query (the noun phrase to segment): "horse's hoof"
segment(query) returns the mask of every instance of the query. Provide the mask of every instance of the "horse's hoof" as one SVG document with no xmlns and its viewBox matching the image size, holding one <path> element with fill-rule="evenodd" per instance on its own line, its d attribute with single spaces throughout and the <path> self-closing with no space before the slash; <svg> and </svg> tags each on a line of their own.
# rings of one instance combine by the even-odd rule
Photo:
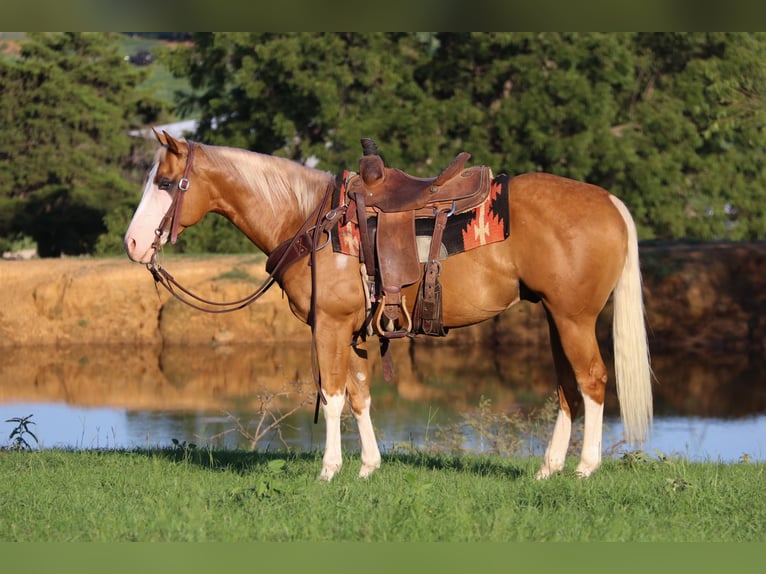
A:
<svg viewBox="0 0 766 574">
<path fill-rule="evenodd" d="M 540 470 L 536 473 L 535 477 L 537 480 L 541 480 L 546 479 L 560 472 L 564 467 L 564 460 L 554 459 L 547 459 L 547 457 L 541 466 Z"/>
<path fill-rule="evenodd" d="M 379 465 L 362 465 L 359 474 L 359 478 L 369 478 L 373 473 L 373 472 L 379 468 Z"/>
<path fill-rule="evenodd" d="M 599 465 L 592 465 L 581 462 L 578 466 L 575 472 L 576 475 L 581 478 L 588 478 L 598 469 Z"/>
<path fill-rule="evenodd" d="M 328 482 L 332 480 L 335 475 L 340 468 L 333 465 L 331 466 L 323 466 L 322 470 L 319 476 L 319 480 L 326 481 Z"/>
</svg>

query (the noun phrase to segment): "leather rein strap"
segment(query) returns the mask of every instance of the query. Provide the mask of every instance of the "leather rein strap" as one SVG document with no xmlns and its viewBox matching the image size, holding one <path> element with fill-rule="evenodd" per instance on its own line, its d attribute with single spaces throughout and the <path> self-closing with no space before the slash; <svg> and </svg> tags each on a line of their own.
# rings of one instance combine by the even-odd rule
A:
<svg viewBox="0 0 766 574">
<path fill-rule="evenodd" d="M 319 405 L 327 402 L 321 387 L 321 379 L 316 352 L 315 314 L 316 304 L 316 253 L 327 245 L 330 241 L 321 242 L 323 233 L 328 233 L 338 222 L 345 211 L 345 206 L 331 210 L 325 214 L 325 210 L 335 187 L 334 181 L 329 184 L 319 205 L 306 220 L 293 238 L 283 243 L 269 258 L 267 262 L 268 276 L 260 286 L 249 295 L 236 301 L 224 302 L 213 301 L 200 297 L 181 285 L 157 260 L 162 247 L 162 236 L 170 224 L 170 240 L 173 244 L 177 239 L 180 215 L 184 197 L 190 186 L 189 176 L 192 168 L 194 143 L 189 141 L 189 151 L 183 177 L 178 181 L 177 189 L 170 206 L 155 232 L 155 239 L 152 245 L 153 253 L 150 261 L 146 266 L 151 273 L 156 283 L 160 284 L 178 300 L 195 309 L 209 313 L 225 313 L 241 309 L 253 303 L 266 293 L 271 286 L 280 279 L 285 270 L 293 263 L 308 253 L 310 258 L 312 289 L 309 322 L 312 333 L 312 372 L 317 392 L 317 398 L 314 422 L 317 423 Z"/>
<path fill-rule="evenodd" d="M 330 184 L 320 205 L 307 219 L 293 238 L 286 242 L 288 248 L 281 251 L 275 261 L 269 261 L 269 275 L 258 288 L 244 298 L 234 301 L 222 302 L 206 299 L 194 293 L 179 283 L 161 264 L 158 260 L 162 247 L 162 236 L 170 225 L 170 242 L 176 243 L 183 199 L 191 185 L 189 177 L 192 169 L 195 143 L 188 141 L 189 151 L 183 176 L 177 184 L 177 189 L 170 206 L 155 231 L 155 238 L 152 246 L 153 252 L 150 262 L 146 264 L 156 283 L 161 285 L 178 300 L 195 309 L 209 313 L 225 313 L 239 310 L 253 303 L 263 296 L 274 283 L 280 279 L 286 268 L 296 260 L 294 254 L 297 246 L 309 244 L 312 252 L 325 247 L 326 243 L 319 246 L 317 237 L 322 234 L 315 230 L 327 231 L 337 223 L 339 214 L 335 212 L 328 213 L 322 225 L 320 225 L 325 206 L 334 188 L 334 184 Z M 314 275 L 312 270 L 312 294 L 315 290 L 313 284 Z M 312 226 L 313 221 L 317 222 Z"/>
<path fill-rule="evenodd" d="M 193 166 L 195 144 L 189 140 L 187 161 L 182 178 L 177 182 L 177 188 L 170 205 L 155 231 L 155 238 L 152 245 L 153 253 L 150 261 L 146 266 L 151 273 L 156 283 L 160 284 L 177 299 L 195 309 L 210 313 L 223 313 L 241 309 L 255 301 L 269 289 L 275 280 L 271 275 L 255 292 L 240 300 L 228 302 L 217 302 L 200 297 L 181 285 L 158 261 L 159 254 L 162 248 L 162 236 L 170 226 L 169 239 L 172 245 L 176 242 L 179 231 L 181 212 L 184 198 L 191 185 L 189 177 Z"/>
</svg>

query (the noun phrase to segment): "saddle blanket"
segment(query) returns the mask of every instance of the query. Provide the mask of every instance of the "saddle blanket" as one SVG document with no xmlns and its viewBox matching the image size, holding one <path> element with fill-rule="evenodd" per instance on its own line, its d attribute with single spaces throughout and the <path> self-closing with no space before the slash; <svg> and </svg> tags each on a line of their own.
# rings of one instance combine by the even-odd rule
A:
<svg viewBox="0 0 766 574">
<path fill-rule="evenodd" d="M 443 235 L 440 253 L 440 259 L 492 243 L 506 240 L 510 231 L 508 185 L 509 175 L 499 174 L 494 178 L 487 198 L 482 204 L 471 210 L 450 216 Z M 341 221 L 331 232 L 333 251 L 352 256 L 359 256 L 359 227 L 354 221 Z M 419 258 L 421 263 L 427 261 L 430 244 L 435 222 L 434 218 L 416 218 L 415 223 Z M 333 199 L 333 208 L 337 207 L 345 196 L 345 184 L 337 185 Z M 374 216 L 368 220 L 370 227 L 374 225 Z M 348 181 L 343 177 L 342 182 Z"/>
</svg>

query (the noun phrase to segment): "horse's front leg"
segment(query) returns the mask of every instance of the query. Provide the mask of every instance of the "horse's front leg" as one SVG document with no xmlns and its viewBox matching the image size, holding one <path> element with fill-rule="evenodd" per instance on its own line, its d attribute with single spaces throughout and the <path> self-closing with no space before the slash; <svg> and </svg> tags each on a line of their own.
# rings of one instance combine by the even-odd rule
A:
<svg viewBox="0 0 766 574">
<path fill-rule="evenodd" d="M 330 481 L 340 469 L 342 465 L 341 434 L 341 418 L 342 412 L 345 402 L 345 396 L 343 392 L 330 394 L 325 387 L 324 391 L 326 402 L 323 406 L 323 412 L 325 421 L 326 433 L 325 449 L 323 458 L 322 469 L 319 477 L 321 480 Z"/>
<path fill-rule="evenodd" d="M 320 479 L 330 481 L 342 467 L 341 430 L 341 417 L 345 403 L 351 351 L 351 327 L 326 315 L 319 311 L 317 317 L 315 344 L 322 389 L 326 402 L 322 408 L 325 421 L 326 433 L 325 449 Z"/>
<path fill-rule="evenodd" d="M 361 444 L 361 468 L 358 475 L 362 478 L 368 478 L 381 465 L 381 458 L 370 414 L 371 399 L 370 392 L 366 342 L 360 342 L 350 353 L 347 389 L 352 410 L 357 422 Z"/>
</svg>

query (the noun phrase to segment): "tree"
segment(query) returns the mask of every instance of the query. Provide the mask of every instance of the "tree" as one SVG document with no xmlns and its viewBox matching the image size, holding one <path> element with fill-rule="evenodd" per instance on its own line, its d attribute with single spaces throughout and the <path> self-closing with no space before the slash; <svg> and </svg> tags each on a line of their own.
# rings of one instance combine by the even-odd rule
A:
<svg viewBox="0 0 766 574">
<path fill-rule="evenodd" d="M 366 34 L 309 33 L 291 34 L 208 33 L 195 35 L 193 45 L 171 54 L 174 73 L 189 76 L 193 89 L 180 100 L 183 112 L 200 114 L 199 140 L 285 156 L 300 161 L 317 157 L 320 167 L 334 171 L 357 166 L 360 136 L 375 138 L 388 163 L 419 176 L 434 175 L 460 151 L 470 151 L 475 161 L 512 174 L 530 171 L 545 171 L 601 185 L 625 201 L 635 216 L 641 238 L 753 239 L 766 237 L 766 217 L 762 207 L 765 172 L 763 166 L 766 72 L 763 66 L 766 35 L 745 33 L 376 33 Z"/>
<path fill-rule="evenodd" d="M 634 213 L 642 238 L 755 239 L 766 235 L 762 206 L 765 174 L 761 159 L 765 141 L 763 96 L 766 85 L 766 70 L 762 67 L 766 38 L 761 34 L 658 33 L 654 34 L 446 34 L 437 34 L 438 50 L 426 72 L 442 111 L 439 124 L 446 127 L 446 139 L 464 142 L 482 161 L 516 174 L 525 171 L 545 171 L 602 185 L 623 199 Z"/>
<path fill-rule="evenodd" d="M 174 50 L 164 56 L 176 75 L 188 78 L 192 90 L 178 96 L 180 115 L 198 117 L 200 125 L 194 137 L 207 143 L 229 145 L 282 156 L 301 162 L 316 161 L 318 167 L 336 172 L 355 165 L 361 153 L 360 138 L 371 134 L 379 142 L 387 160 L 396 165 L 406 165 L 414 173 L 430 174 L 430 148 L 438 140 L 434 115 L 429 121 L 427 96 L 412 74 L 428 55 L 430 37 L 407 34 L 363 34 L 301 33 L 293 34 L 244 33 L 200 33 L 194 35 L 192 45 Z M 224 224 L 213 214 L 179 238 L 178 250 L 253 249 L 237 232 Z"/>
<path fill-rule="evenodd" d="M 766 69 L 762 66 L 766 52 L 766 35 L 743 33 L 655 33 L 637 35 L 635 42 L 640 64 L 638 74 L 644 83 L 632 116 L 638 128 L 632 134 L 637 159 L 626 173 L 633 181 L 632 199 L 643 220 L 645 234 L 662 238 L 681 237 L 703 238 L 754 239 L 766 237 L 766 220 L 763 209 L 766 174 L 763 165 L 763 150 L 766 145 L 766 113 L 763 96 L 766 91 Z"/>
<path fill-rule="evenodd" d="M 175 51 L 170 65 L 176 74 L 188 76 L 193 90 L 180 99 L 180 109 L 183 114 L 199 113 L 200 126 L 196 136 L 204 141 L 235 146 L 283 156 L 300 162 L 317 157 L 320 167 L 336 171 L 354 164 L 361 153 L 359 138 L 370 135 L 377 138 L 388 159 L 411 166 L 427 157 L 429 150 L 421 146 L 421 140 L 436 129 L 435 117 L 428 114 L 428 97 L 412 74 L 428 55 L 427 46 L 417 35 L 373 33 L 368 34 L 306 33 L 289 34 L 251 33 L 195 33 L 193 46 Z"/>
<path fill-rule="evenodd" d="M 0 111 L 0 202 L 4 214 L 0 220 L 0 237 L 7 244 L 13 237 L 30 236 L 36 241 L 40 256 L 57 256 L 63 253 L 76 254 L 92 252 L 98 238 L 105 230 L 103 219 L 106 213 L 135 198 L 136 182 L 130 182 L 131 159 L 134 143 L 127 135 L 129 129 L 156 117 L 162 107 L 137 89 L 146 72 L 124 62 L 113 35 L 98 33 L 66 33 L 46 34 L 30 33 L 17 60 L 0 60 L 0 83 L 3 89 Z"/>
</svg>

